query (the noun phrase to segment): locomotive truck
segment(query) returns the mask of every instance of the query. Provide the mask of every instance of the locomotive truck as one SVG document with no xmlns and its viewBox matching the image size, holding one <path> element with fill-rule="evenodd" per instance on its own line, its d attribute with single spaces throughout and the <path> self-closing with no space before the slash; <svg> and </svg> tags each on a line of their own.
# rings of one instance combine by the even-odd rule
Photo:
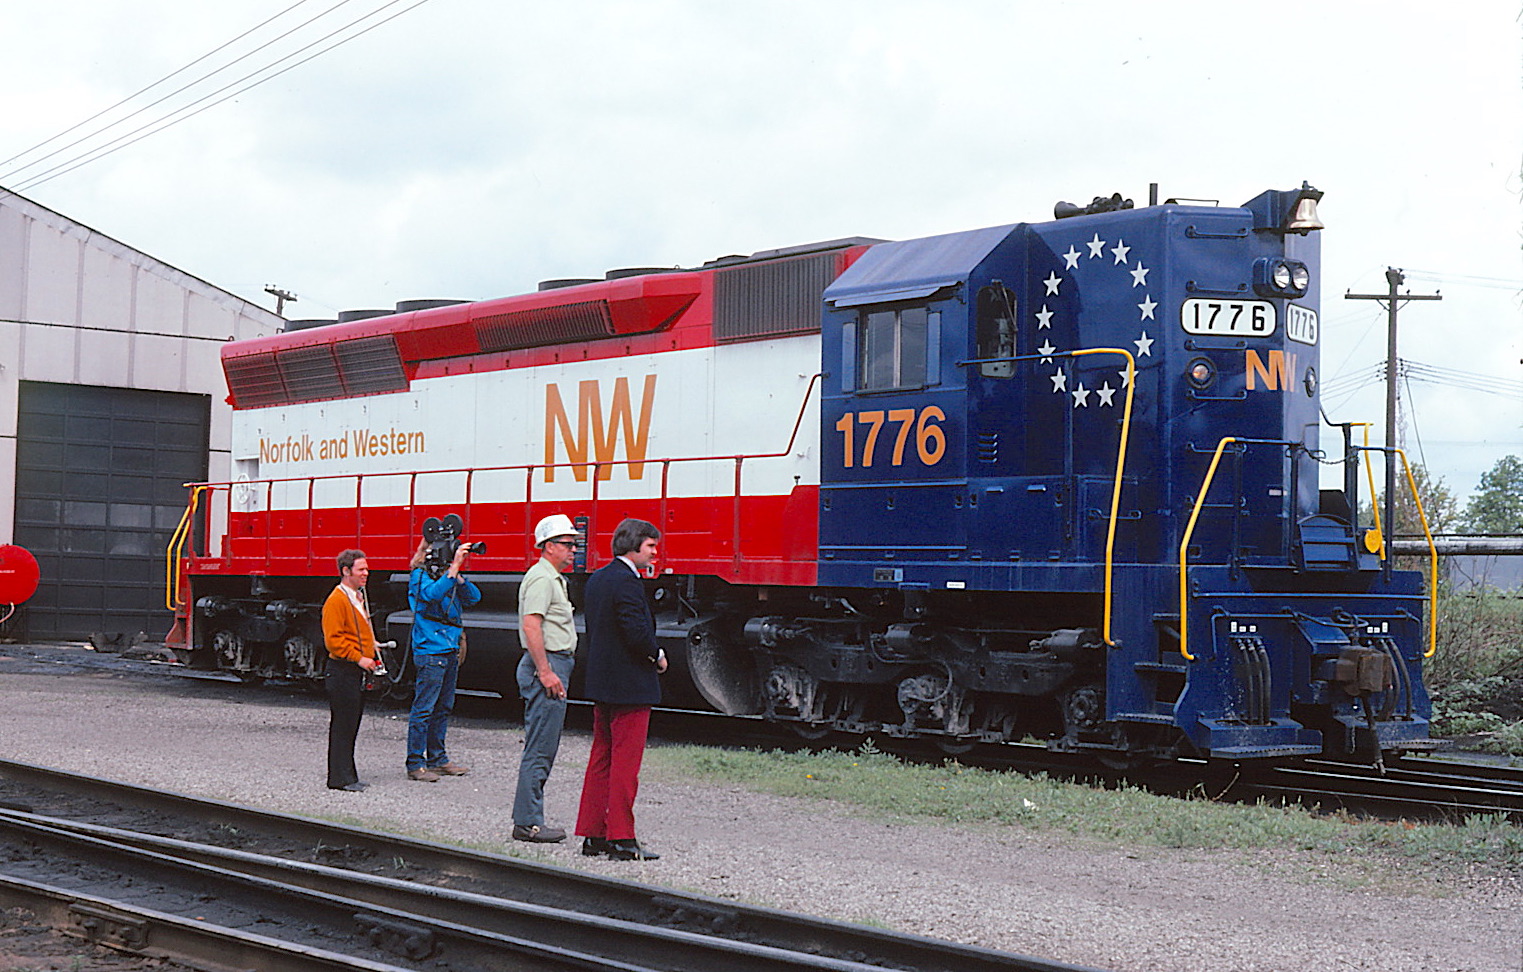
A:
<svg viewBox="0 0 1523 972">
<path fill-rule="evenodd" d="M 1362 444 L 1358 423 L 1328 424 L 1319 404 L 1319 191 L 1305 184 L 1228 206 L 1170 200 L 1137 207 L 1117 196 L 1057 208 L 1054 218 L 900 241 L 852 238 L 720 258 L 690 269 L 636 268 L 542 283 L 536 292 L 482 302 L 402 305 L 397 312 L 226 344 L 221 354 L 233 409 L 233 481 L 191 484 L 186 515 L 168 554 L 171 643 L 188 663 L 259 678 L 321 679 L 325 662 L 317 616 L 341 549 L 364 548 L 375 578 L 393 577 L 379 621 L 402 646 L 389 668 L 405 675 L 409 618 L 398 585 L 427 518 L 459 515 L 465 538 L 486 543 L 469 568 L 488 597 L 467 620 L 470 649 L 461 684 L 510 694 L 517 655 L 516 581 L 533 561 L 532 524 L 550 512 L 571 515 L 582 536 L 571 578 L 574 600 L 586 573 L 606 562 L 612 529 L 627 515 L 653 521 L 663 533 L 657 570 L 647 581 L 667 656 L 666 704 L 785 722 L 810 737 L 833 731 L 933 738 L 949 750 L 1033 738 L 1115 759 L 1194 757 L 1233 759 L 1388 753 L 1431 747 L 1422 665 L 1434 649 L 1433 574 L 1393 569 L 1378 523 L 1360 523 L 1361 468 L 1406 457 Z M 1322 489 L 1322 469 L 1340 466 L 1341 478 Z"/>
</svg>

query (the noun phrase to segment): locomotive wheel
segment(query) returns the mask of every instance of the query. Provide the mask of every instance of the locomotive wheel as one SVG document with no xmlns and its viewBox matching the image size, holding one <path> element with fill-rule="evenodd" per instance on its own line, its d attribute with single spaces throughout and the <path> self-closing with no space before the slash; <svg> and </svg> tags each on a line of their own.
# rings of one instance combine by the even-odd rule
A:
<svg viewBox="0 0 1523 972">
<path fill-rule="evenodd" d="M 935 741 L 937 746 L 942 752 L 955 756 L 966 754 L 976 746 L 979 740 L 975 738 L 938 736 Z"/>
<path fill-rule="evenodd" d="M 807 741 L 816 742 L 824 739 L 833 731 L 831 726 L 827 724 L 790 721 L 786 723 L 798 736 Z"/>
</svg>

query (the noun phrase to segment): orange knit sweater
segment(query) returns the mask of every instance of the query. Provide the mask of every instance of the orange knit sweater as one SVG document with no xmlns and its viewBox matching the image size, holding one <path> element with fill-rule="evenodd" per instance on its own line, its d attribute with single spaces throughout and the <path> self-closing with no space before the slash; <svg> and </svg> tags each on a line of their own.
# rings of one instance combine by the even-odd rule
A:
<svg viewBox="0 0 1523 972">
<path fill-rule="evenodd" d="M 342 586 L 338 584 L 323 604 L 322 625 L 326 646 L 330 657 L 357 663 L 363 657 L 376 658 L 376 641 L 370 619 L 357 609 Z"/>
</svg>

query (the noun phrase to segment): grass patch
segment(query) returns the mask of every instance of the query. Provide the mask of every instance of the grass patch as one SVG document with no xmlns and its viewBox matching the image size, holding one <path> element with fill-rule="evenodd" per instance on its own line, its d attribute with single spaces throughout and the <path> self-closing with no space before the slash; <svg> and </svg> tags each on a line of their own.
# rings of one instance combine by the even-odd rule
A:
<svg viewBox="0 0 1523 972">
<path fill-rule="evenodd" d="M 646 754 L 670 769 L 713 782 L 726 782 L 781 796 L 812 798 L 858 807 L 883 815 L 1012 828 L 1035 833 L 1056 833 L 1105 844 L 1176 849 L 1277 851 L 1294 850 L 1344 858 L 1378 853 L 1436 866 L 1477 864 L 1515 870 L 1523 858 L 1523 831 L 1498 815 L 1475 816 L 1458 825 L 1411 822 L 1373 822 L 1342 815 L 1319 815 L 1299 808 L 1215 803 L 1205 797 L 1184 800 L 1156 795 L 1136 787 L 1106 789 L 1049 778 L 966 767 L 951 761 L 936 766 L 909 764 L 873 748 L 870 741 L 858 752 L 795 753 L 713 749 L 695 746 L 660 747 Z"/>
</svg>

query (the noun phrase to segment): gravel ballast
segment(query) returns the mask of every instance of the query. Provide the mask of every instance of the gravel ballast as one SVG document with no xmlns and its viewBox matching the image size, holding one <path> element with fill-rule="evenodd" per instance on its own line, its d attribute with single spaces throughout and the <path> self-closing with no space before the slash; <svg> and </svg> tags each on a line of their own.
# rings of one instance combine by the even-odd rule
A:
<svg viewBox="0 0 1523 972">
<path fill-rule="evenodd" d="M 1498 972 L 1523 968 L 1523 898 L 1518 881 L 1483 873 L 1416 876 L 1386 862 L 1353 882 L 1346 867 L 1292 851 L 1254 854 L 1074 845 L 1059 835 L 1004 827 L 865 818 L 848 806 L 754 793 L 735 786 L 704 784 L 647 766 L 636 808 L 641 841 L 664 856 L 655 862 L 616 862 L 580 857 L 577 842 L 533 847 L 507 839 L 521 733 L 511 705 L 473 705 L 451 725 L 450 756 L 474 768 L 470 775 L 421 784 L 404 776 L 406 712 L 392 705 L 367 711 L 356 752 L 366 793 L 329 792 L 323 785 L 327 714 L 322 698 L 233 684 L 30 663 L 23 652 L 0 649 L 0 727 L 10 758 L 216 799 L 349 822 L 760 904 L 1108 969 L 1166 972 L 1332 969 L 1392 972 Z M 547 792 L 547 822 L 572 828 L 588 748 L 587 733 L 568 729 Z"/>
</svg>

